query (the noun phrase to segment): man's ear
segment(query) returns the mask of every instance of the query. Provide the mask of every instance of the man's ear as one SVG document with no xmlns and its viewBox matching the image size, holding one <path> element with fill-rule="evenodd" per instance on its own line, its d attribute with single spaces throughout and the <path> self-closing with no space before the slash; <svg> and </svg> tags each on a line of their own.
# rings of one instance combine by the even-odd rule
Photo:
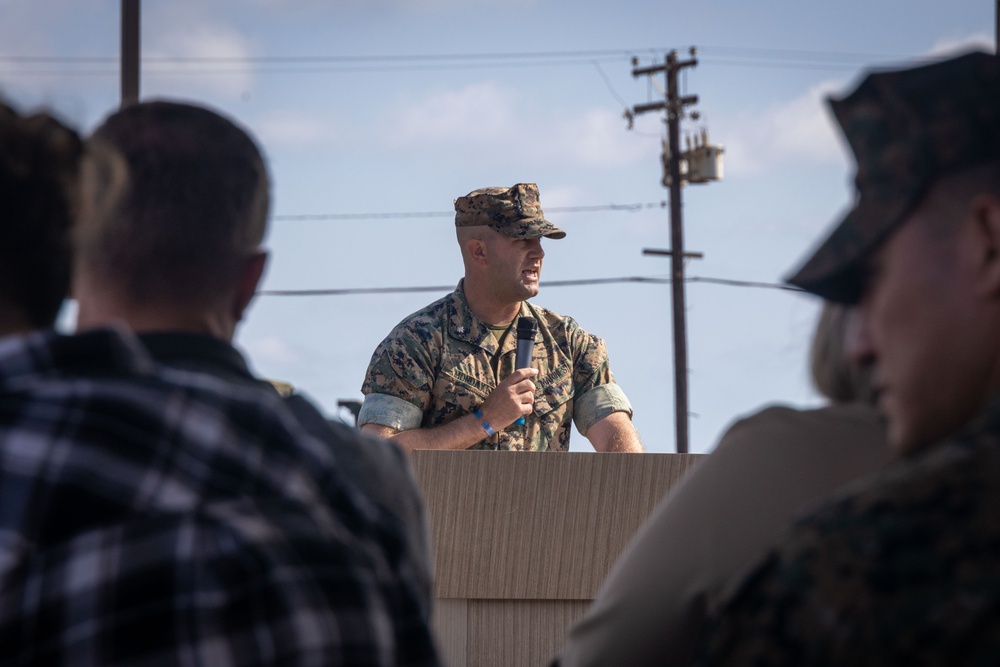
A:
<svg viewBox="0 0 1000 667">
<path fill-rule="evenodd" d="M 484 265 L 488 263 L 486 248 L 486 243 L 482 239 L 471 238 L 466 241 L 466 248 L 468 256 L 475 264 Z"/>
<path fill-rule="evenodd" d="M 982 194 L 975 197 L 970 204 L 970 215 L 972 219 L 977 249 L 975 254 L 976 266 L 976 283 L 980 291 L 986 295 L 1000 297 L 1000 198 L 989 194 Z"/>
<path fill-rule="evenodd" d="M 251 255 L 244 263 L 240 273 L 237 291 L 234 298 L 232 315 L 235 322 L 241 321 L 246 310 L 256 291 L 261 280 L 267 263 L 268 255 L 266 251 L 260 250 Z"/>
</svg>

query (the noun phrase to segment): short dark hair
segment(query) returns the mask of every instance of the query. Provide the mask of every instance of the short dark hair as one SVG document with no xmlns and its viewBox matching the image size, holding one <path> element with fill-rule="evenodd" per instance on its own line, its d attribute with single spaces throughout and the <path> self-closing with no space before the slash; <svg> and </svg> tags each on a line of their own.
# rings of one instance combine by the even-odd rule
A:
<svg viewBox="0 0 1000 667">
<path fill-rule="evenodd" d="M 69 289 L 71 270 L 70 230 L 80 208 L 79 180 L 84 144 L 77 133 L 46 113 L 22 115 L 0 101 L 0 299 L 4 308 L 17 308 L 32 326 L 42 328 L 52 326 Z"/>
<path fill-rule="evenodd" d="M 261 152 L 249 134 L 228 118 L 198 105 L 154 100 L 130 106 L 110 115 L 89 139 L 92 145 L 117 152 L 123 159 L 126 175 L 120 199 L 105 214 L 91 217 L 78 229 L 76 250 L 82 267 L 105 284 L 114 286 L 119 295 L 137 303 L 210 304 L 230 290 L 245 260 L 263 241 L 269 202 L 268 178 Z"/>
</svg>

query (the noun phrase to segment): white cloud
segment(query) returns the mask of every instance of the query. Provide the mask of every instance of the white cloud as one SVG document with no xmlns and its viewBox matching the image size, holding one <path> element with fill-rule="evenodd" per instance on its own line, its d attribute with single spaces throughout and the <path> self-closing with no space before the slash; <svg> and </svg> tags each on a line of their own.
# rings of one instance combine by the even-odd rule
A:
<svg viewBox="0 0 1000 667">
<path fill-rule="evenodd" d="M 388 143 L 415 146 L 425 145 L 433 150 L 453 148 L 467 150 L 470 145 L 489 152 L 497 160 L 534 161 L 559 164 L 563 163 L 618 166 L 649 158 L 660 149 L 655 138 L 628 132 L 626 123 L 619 112 L 605 109 L 585 109 L 572 116 L 549 112 L 543 113 L 523 100 L 519 92 L 493 83 L 477 83 L 458 90 L 439 91 L 417 100 L 403 100 L 398 106 L 403 110 L 387 121 L 383 133 Z"/>
<path fill-rule="evenodd" d="M 273 335 L 241 342 L 241 346 L 245 349 L 255 365 L 262 366 L 281 364 L 293 364 L 302 361 L 302 355 L 281 337 Z"/>
<path fill-rule="evenodd" d="M 932 46 L 927 55 L 933 57 L 942 57 L 956 54 L 970 50 L 977 49 L 991 52 L 995 50 L 994 37 L 985 32 L 958 38 L 949 38 L 941 39 Z"/>
<path fill-rule="evenodd" d="M 158 91 L 165 90 L 171 93 L 182 91 L 188 96 L 193 91 L 238 95 L 248 90 L 253 80 L 252 67 L 245 62 L 237 62 L 253 55 L 247 39 L 233 28 L 183 15 L 168 20 L 155 32 L 155 40 L 148 49 L 143 67 L 144 87 L 146 82 Z M 191 62 L 190 59 L 231 59 L 233 62 Z"/>
<path fill-rule="evenodd" d="M 387 135 L 391 143 L 416 144 L 437 144 L 441 142 L 464 144 L 471 142 L 478 144 L 494 142 L 508 134 L 513 127 L 515 92 L 490 83 L 468 85 L 463 89 L 436 92 L 414 101 L 403 99 L 402 104 L 403 111 L 390 121 Z"/>
<path fill-rule="evenodd" d="M 760 115 L 734 117 L 717 125 L 725 131 L 713 138 L 726 147 L 726 173 L 757 173 L 765 171 L 778 164 L 844 164 L 846 155 L 825 100 L 829 94 L 844 91 L 843 81 L 827 81 L 816 85 L 799 97 L 767 110 Z"/>
<path fill-rule="evenodd" d="M 326 119 L 293 112 L 285 112 L 266 117 L 254 122 L 253 129 L 269 152 L 281 148 L 291 148 L 314 147 L 336 141 L 339 136 L 337 129 Z"/>
<path fill-rule="evenodd" d="M 826 97 L 841 90 L 842 84 L 828 81 L 814 86 L 806 94 L 779 108 L 764 121 L 764 128 L 769 134 L 768 138 L 776 154 L 793 159 L 800 159 L 811 162 L 834 162 L 840 159 L 842 155 L 825 101 Z"/>
<path fill-rule="evenodd" d="M 575 206 L 591 204 L 592 200 L 588 191 L 584 188 L 580 186 L 566 184 L 557 186 L 545 186 L 542 196 L 544 202 L 543 209 Z"/>
<path fill-rule="evenodd" d="M 547 154 L 562 155 L 581 163 L 591 165 L 619 166 L 632 163 L 645 158 L 652 152 L 659 150 L 658 142 L 654 139 L 628 133 L 626 123 L 621 114 L 603 109 L 592 109 L 583 112 L 579 117 L 556 120 L 556 132 L 544 132 L 542 137 L 551 136 L 552 140 L 542 142 Z"/>
<path fill-rule="evenodd" d="M 776 164 L 827 164 L 840 165 L 849 162 L 847 150 L 840 140 L 839 132 L 826 104 L 826 97 L 832 94 L 838 96 L 850 91 L 850 82 L 846 80 L 828 80 L 814 86 L 802 95 L 756 116 L 745 116 L 729 119 L 718 126 L 725 129 L 726 163 L 727 173 L 758 173 L 767 171 Z M 924 56 L 932 58 L 944 57 L 973 49 L 994 50 L 993 38 L 985 33 L 944 39 L 935 43 Z"/>
</svg>

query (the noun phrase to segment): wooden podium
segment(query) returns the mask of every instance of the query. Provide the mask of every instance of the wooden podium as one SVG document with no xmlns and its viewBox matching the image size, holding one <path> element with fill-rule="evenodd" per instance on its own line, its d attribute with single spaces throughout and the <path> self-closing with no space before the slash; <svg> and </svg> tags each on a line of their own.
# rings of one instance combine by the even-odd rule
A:
<svg viewBox="0 0 1000 667">
<path fill-rule="evenodd" d="M 584 452 L 538 453 L 474 451 L 415 451 L 411 460 L 427 503 L 435 561 L 435 632 L 447 667 L 545 665 L 562 646 L 568 626 L 583 614 L 618 555 L 661 498 L 704 455 L 684 454 L 605 454 Z"/>
</svg>

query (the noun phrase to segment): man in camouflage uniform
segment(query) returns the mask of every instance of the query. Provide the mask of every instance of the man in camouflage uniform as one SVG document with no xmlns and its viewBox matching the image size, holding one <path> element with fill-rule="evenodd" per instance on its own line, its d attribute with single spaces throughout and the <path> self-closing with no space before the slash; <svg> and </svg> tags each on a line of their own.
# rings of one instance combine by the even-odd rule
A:
<svg viewBox="0 0 1000 667">
<path fill-rule="evenodd" d="M 853 93 L 831 105 L 856 157 L 858 199 L 853 209 L 789 282 L 829 299 L 858 304 L 859 320 L 850 352 L 857 363 L 872 364 L 879 406 L 887 419 L 891 446 L 901 459 L 885 471 L 846 490 L 794 525 L 787 540 L 745 579 L 707 628 L 700 664 L 759 665 L 996 664 L 1000 659 L 1000 61 L 993 55 L 974 53 L 925 66 L 869 75 Z"/>
<path fill-rule="evenodd" d="M 631 422 L 632 410 L 627 398 L 613 379 L 603 340 L 582 330 L 574 320 L 527 302 L 537 294 L 543 256 L 541 237 L 560 239 L 566 234 L 543 217 L 536 184 L 517 184 L 510 188 L 493 187 L 476 190 L 455 201 L 457 233 L 466 273 L 454 292 L 404 319 L 375 350 L 362 389 L 366 397 L 357 420 L 363 430 L 391 439 L 405 449 L 482 449 L 567 451 L 572 420 L 598 451 L 638 452 L 643 450 Z M 538 323 L 531 368 L 515 370 L 516 348 L 515 324 L 519 317 L 533 317 Z"/>
</svg>

